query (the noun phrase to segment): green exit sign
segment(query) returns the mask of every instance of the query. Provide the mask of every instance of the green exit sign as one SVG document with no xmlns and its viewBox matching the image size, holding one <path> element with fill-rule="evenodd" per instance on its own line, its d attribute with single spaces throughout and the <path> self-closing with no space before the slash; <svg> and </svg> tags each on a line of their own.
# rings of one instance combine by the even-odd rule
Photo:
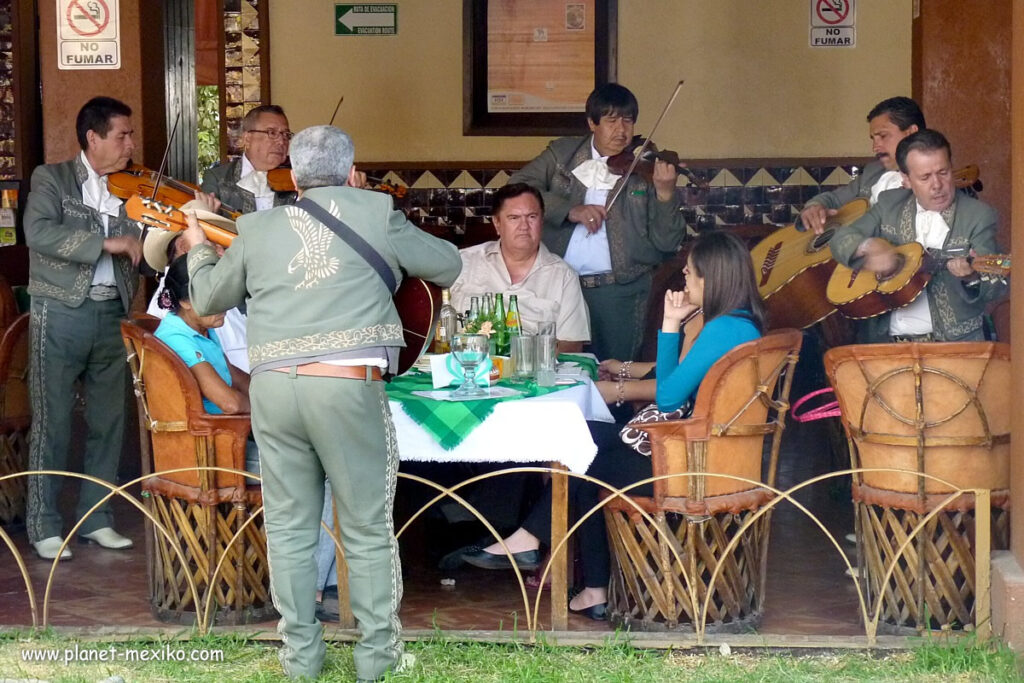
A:
<svg viewBox="0 0 1024 683">
<path fill-rule="evenodd" d="M 369 3 L 370 4 L 335 4 L 335 35 L 397 35 L 397 4 L 391 4 Z"/>
</svg>

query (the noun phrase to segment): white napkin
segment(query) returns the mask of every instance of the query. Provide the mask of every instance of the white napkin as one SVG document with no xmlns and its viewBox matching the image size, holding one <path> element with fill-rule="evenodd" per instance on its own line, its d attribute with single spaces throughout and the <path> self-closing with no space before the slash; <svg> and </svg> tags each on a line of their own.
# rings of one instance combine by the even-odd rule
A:
<svg viewBox="0 0 1024 683">
<path fill-rule="evenodd" d="M 249 173 L 241 177 L 236 184 L 237 186 L 250 192 L 256 197 L 263 197 L 272 196 L 273 192 L 270 187 L 267 180 L 267 172 L 254 170 Z"/>
<path fill-rule="evenodd" d="M 572 172 L 575 177 L 585 186 L 589 189 L 606 190 L 611 190 L 620 176 L 612 173 L 607 165 L 606 161 L 599 159 L 590 159 L 577 166 Z"/>
<path fill-rule="evenodd" d="M 430 361 L 433 387 L 437 389 L 453 385 L 457 386 L 461 385 L 465 376 L 462 367 L 451 353 L 430 356 Z M 475 380 L 477 385 L 485 387 L 489 386 L 489 376 L 492 365 L 489 355 L 475 370 Z"/>
</svg>

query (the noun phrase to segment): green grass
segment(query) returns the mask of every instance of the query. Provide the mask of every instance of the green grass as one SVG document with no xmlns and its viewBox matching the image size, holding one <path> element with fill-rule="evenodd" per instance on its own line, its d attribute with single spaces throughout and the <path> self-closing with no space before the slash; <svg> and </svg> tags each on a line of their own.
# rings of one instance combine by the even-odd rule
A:
<svg viewBox="0 0 1024 683">
<path fill-rule="evenodd" d="M 991 682 L 1023 681 L 1017 655 L 1002 645 L 982 646 L 967 638 L 947 642 L 926 638 L 911 650 L 893 653 L 857 651 L 799 656 L 772 650 L 729 654 L 635 649 L 613 636 L 604 647 L 582 648 L 450 641 L 440 634 L 430 640 L 409 644 L 406 650 L 417 655 L 416 665 L 409 672 L 387 678 L 394 681 L 437 682 L 459 681 L 488 682 L 524 681 L 579 682 L 674 682 L 682 680 L 701 682 L 737 681 L 750 682 L 850 681 Z M 0 677 L 89 683 L 119 674 L 126 681 L 185 681 L 196 682 L 245 681 L 283 681 L 275 644 L 227 634 L 179 640 L 140 640 L 109 643 L 68 638 L 50 632 L 0 631 Z M 21 654 L 29 649 L 51 651 L 98 651 L 112 646 L 120 657 L 128 651 L 179 649 L 186 651 L 220 650 L 224 660 L 216 663 L 160 662 L 126 663 L 27 663 Z M 350 645 L 329 643 L 327 660 L 320 681 L 352 681 L 355 676 Z"/>
</svg>

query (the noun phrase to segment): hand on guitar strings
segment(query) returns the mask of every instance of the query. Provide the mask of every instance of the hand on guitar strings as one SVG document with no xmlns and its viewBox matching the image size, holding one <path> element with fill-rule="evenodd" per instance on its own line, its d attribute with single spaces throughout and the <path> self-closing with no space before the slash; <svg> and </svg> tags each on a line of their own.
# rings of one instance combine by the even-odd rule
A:
<svg viewBox="0 0 1024 683">
<path fill-rule="evenodd" d="M 883 239 L 872 237 L 863 241 L 858 248 L 855 255 L 864 258 L 863 268 L 872 272 L 885 276 L 892 274 L 900 267 L 898 254 L 892 244 Z"/>
<path fill-rule="evenodd" d="M 819 204 L 809 204 L 800 212 L 800 220 L 805 230 L 810 229 L 817 235 L 823 234 L 827 219 L 837 214 L 837 209 L 829 209 Z"/>
<path fill-rule="evenodd" d="M 954 276 L 961 279 L 968 279 L 973 277 L 975 272 L 968 258 L 962 256 L 949 259 L 946 263 L 947 270 Z M 975 255 L 973 250 L 971 250 L 971 257 Z"/>
</svg>

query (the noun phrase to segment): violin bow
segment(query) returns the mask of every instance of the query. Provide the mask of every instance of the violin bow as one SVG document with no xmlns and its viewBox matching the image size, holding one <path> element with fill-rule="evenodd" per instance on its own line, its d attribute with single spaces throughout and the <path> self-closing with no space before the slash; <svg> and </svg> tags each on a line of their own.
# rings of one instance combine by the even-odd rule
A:
<svg viewBox="0 0 1024 683">
<path fill-rule="evenodd" d="M 176 115 L 172 130 L 168 138 L 160 165 L 157 172 L 157 176 L 154 185 L 153 191 L 150 199 L 155 200 L 160 186 L 163 180 L 170 149 L 180 120 L 181 113 L 180 108 Z"/>
<path fill-rule="evenodd" d="M 641 159 L 643 154 L 651 143 L 653 137 L 668 111 L 676 99 L 685 81 L 680 80 L 677 84 L 673 93 L 664 106 L 652 129 L 635 155 L 633 160 L 605 208 L 608 212 L 625 187 L 628 179 Z"/>
<path fill-rule="evenodd" d="M 341 95 L 334 111 L 328 125 L 332 125 L 332 126 L 344 99 L 344 95 Z"/>
</svg>

